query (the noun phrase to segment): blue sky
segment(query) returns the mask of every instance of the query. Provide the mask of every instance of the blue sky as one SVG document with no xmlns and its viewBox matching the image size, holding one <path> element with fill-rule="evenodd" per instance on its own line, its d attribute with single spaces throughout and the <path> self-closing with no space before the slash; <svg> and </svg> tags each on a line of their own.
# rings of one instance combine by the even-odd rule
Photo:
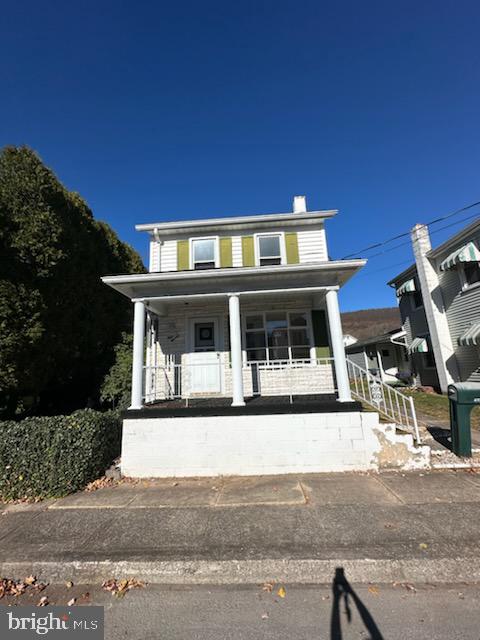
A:
<svg viewBox="0 0 480 640">
<path fill-rule="evenodd" d="M 71 189 L 80 192 L 94 211 L 146 257 L 146 237 L 133 231 L 134 223 L 181 218 L 289 211 L 293 194 L 307 194 L 310 209 L 338 208 L 341 214 L 328 223 L 329 250 L 334 259 L 480 199 L 479 169 L 480 131 L 480 5 L 477 1 L 324 2 L 320 0 L 215 2 L 75 1 L 4 3 L 0 28 L 2 95 L 0 102 L 0 144 L 29 144 Z M 375 258 L 342 292 L 342 309 L 347 310 L 396 304 L 394 296 L 384 282 L 407 266 L 412 254 L 406 246 Z M 435 243 L 460 228 L 461 224 L 433 236 Z"/>
</svg>

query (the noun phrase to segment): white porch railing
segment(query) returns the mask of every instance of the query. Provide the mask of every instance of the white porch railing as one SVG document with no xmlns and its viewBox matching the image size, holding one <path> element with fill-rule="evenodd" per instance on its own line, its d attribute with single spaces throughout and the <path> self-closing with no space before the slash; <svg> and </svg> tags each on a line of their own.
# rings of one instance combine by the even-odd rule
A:
<svg viewBox="0 0 480 640">
<path fill-rule="evenodd" d="M 221 358 L 212 361 L 182 362 L 179 356 L 168 356 L 162 365 L 144 367 L 144 399 L 147 404 L 161 400 L 186 399 L 194 397 L 231 396 L 232 390 L 232 372 L 229 360 L 223 362 Z M 251 361 L 244 363 L 242 368 L 244 392 L 244 396 L 289 396 L 292 403 L 294 395 L 335 393 L 333 358 L 317 359 L 274 361 Z"/>
<path fill-rule="evenodd" d="M 421 443 L 416 414 L 413 398 L 402 393 L 390 385 L 385 383 L 378 377 L 347 359 L 347 367 L 349 375 L 352 395 L 359 400 L 364 402 L 396 424 L 402 429 L 412 434 L 417 442 Z"/>
</svg>

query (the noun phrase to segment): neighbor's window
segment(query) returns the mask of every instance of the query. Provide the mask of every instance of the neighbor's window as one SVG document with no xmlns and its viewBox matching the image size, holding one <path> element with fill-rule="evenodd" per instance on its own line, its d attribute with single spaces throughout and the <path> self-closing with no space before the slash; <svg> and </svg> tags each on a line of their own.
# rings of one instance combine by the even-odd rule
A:
<svg viewBox="0 0 480 640">
<path fill-rule="evenodd" d="M 258 236 L 258 248 L 259 262 L 260 266 L 271 265 L 281 265 L 281 237 L 278 235 L 264 235 Z"/>
<path fill-rule="evenodd" d="M 480 268 L 479 263 L 475 262 L 469 262 L 467 263 L 463 263 L 463 269 L 465 284 L 465 286 L 469 286 L 478 282 L 480 282 Z"/>
<path fill-rule="evenodd" d="M 216 241 L 213 237 L 208 239 L 198 239 L 192 240 L 192 255 L 193 269 L 198 270 L 215 268 L 216 264 L 215 256 L 216 250 Z"/>
<path fill-rule="evenodd" d="M 414 310 L 423 306 L 423 300 L 419 281 L 417 277 L 414 278 L 415 290 L 409 295 L 411 295 L 412 307 Z"/>
<path fill-rule="evenodd" d="M 428 351 L 421 354 L 423 358 L 424 366 L 427 368 L 435 368 L 435 360 L 431 340 L 429 336 L 424 336 L 427 343 Z"/>
<path fill-rule="evenodd" d="M 298 359 L 310 359 L 310 344 L 307 321 L 307 314 L 303 312 L 268 312 L 248 315 L 245 322 L 245 346 L 248 361 L 288 361 Z"/>
</svg>

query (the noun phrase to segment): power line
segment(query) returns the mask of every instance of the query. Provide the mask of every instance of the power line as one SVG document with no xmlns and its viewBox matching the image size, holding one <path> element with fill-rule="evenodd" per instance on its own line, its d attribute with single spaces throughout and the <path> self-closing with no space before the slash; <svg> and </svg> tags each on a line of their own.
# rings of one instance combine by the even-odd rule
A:
<svg viewBox="0 0 480 640">
<path fill-rule="evenodd" d="M 391 264 L 385 267 L 357 275 L 355 280 L 362 277 L 367 277 L 376 273 L 389 270 L 393 268 L 398 266 L 402 266 L 408 264 L 412 264 L 412 259 L 397 263 Z M 429 235 L 433 235 L 443 230 L 462 223 L 470 219 L 477 217 L 478 213 L 474 214 L 462 219 L 441 227 L 432 231 Z M 406 245 L 410 245 L 412 241 L 408 241 L 395 246 L 388 250 L 389 252 Z M 367 259 L 370 260 L 375 257 L 383 255 L 387 252 L 385 251 L 373 255 Z"/>
<path fill-rule="evenodd" d="M 461 219 L 436 229 L 430 232 L 430 235 L 433 235 L 443 230 L 462 223 L 467 221 L 478 216 L 480 214 L 476 213 Z M 385 254 L 407 245 L 411 245 L 411 240 L 408 240 L 388 249 L 379 252 L 372 255 L 368 256 L 368 261 L 374 258 Z"/>
<path fill-rule="evenodd" d="M 386 240 L 369 246 L 347 255 L 342 258 L 343 259 L 351 258 L 360 254 L 385 245 L 389 243 L 399 239 L 410 235 L 410 230 L 392 237 Z M 425 226 L 430 226 L 437 223 L 445 220 L 459 214 L 476 206 L 480 205 L 480 201 L 478 201 L 435 219 L 429 222 L 425 223 L 424 227 Z"/>
</svg>

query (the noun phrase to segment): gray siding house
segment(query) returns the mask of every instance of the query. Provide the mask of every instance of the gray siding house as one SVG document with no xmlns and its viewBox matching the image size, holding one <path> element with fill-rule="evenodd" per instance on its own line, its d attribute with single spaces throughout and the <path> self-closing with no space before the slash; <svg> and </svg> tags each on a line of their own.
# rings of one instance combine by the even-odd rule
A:
<svg viewBox="0 0 480 640">
<path fill-rule="evenodd" d="M 418 225 L 411 231 L 416 263 L 391 280 L 388 284 L 396 289 L 402 321 L 406 334 L 407 345 L 412 357 L 412 367 L 418 383 L 431 386 L 445 392 L 449 383 L 459 381 L 480 382 L 480 218 L 436 248 L 432 249 L 427 226 Z"/>
</svg>

